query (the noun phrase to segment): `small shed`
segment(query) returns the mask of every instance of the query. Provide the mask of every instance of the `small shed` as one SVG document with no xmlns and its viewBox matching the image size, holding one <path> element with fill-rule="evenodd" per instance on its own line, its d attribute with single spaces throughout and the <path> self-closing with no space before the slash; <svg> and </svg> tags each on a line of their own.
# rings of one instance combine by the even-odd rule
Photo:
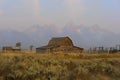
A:
<svg viewBox="0 0 120 80">
<path fill-rule="evenodd" d="M 20 42 L 16 43 L 17 44 L 13 47 L 14 46 L 4 46 L 2 49 L 3 52 L 20 52 L 21 50 L 21 42 Z"/>
<path fill-rule="evenodd" d="M 21 48 L 20 47 L 16 47 L 6 46 L 2 48 L 2 51 L 5 52 L 17 52 L 21 51 Z"/>
<path fill-rule="evenodd" d="M 60 52 L 65 53 L 82 53 L 83 49 L 84 48 L 80 48 L 75 46 L 74 45 L 72 41 L 69 37 L 56 37 L 58 38 L 53 38 L 49 41 L 48 45 L 37 48 L 36 49 L 36 53 L 62 53 Z"/>
</svg>

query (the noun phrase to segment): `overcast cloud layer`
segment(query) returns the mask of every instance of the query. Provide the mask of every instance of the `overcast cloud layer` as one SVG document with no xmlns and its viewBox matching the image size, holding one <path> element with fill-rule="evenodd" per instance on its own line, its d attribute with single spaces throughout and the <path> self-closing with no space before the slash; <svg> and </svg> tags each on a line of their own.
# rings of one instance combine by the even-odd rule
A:
<svg viewBox="0 0 120 80">
<path fill-rule="evenodd" d="M 120 18 L 120 1 L 118 0 L 0 0 L 0 27 L 3 28 L 10 28 L 19 29 L 23 29 L 32 25 L 37 24 L 52 24 L 62 27 L 66 24 L 72 22 L 76 24 L 82 24 L 90 26 L 96 24 L 100 25 L 100 26 L 114 31 L 115 32 L 119 32 L 118 27 L 119 29 L 120 23 L 119 24 Z"/>
</svg>

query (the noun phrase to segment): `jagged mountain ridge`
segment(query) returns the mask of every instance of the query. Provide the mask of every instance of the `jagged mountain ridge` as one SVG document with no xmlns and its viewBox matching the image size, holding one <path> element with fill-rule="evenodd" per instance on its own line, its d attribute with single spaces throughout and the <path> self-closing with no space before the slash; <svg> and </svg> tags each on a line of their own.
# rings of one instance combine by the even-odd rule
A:
<svg viewBox="0 0 120 80">
<path fill-rule="evenodd" d="M 38 26 L 33 26 L 27 29 L 20 32 L 16 30 L 3 30 L 5 31 L 1 30 L 0 33 L 0 38 L 1 36 L 0 41 L 1 43 L 0 44 L 1 46 L 6 45 L 13 45 L 17 42 L 22 42 L 23 47 L 29 47 L 29 45 L 34 45 L 36 47 L 40 46 L 45 45 L 49 42 L 48 41 L 51 37 L 68 36 L 72 39 L 75 45 L 86 48 L 97 46 L 113 46 L 120 43 L 120 38 L 120 34 L 116 34 L 113 32 L 103 29 L 98 26 L 95 25 L 90 27 L 86 27 L 81 25 L 67 25 L 63 28 L 58 30 L 54 25 L 54 27 L 52 26 L 42 26 L 36 25 Z"/>
</svg>

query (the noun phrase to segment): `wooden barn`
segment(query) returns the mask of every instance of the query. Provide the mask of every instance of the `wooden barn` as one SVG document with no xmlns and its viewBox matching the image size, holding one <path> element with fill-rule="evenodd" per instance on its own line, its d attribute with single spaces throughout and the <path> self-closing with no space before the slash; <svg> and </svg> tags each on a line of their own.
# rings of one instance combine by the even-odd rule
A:
<svg viewBox="0 0 120 80">
<path fill-rule="evenodd" d="M 82 53 L 83 49 L 84 48 L 80 48 L 75 46 L 74 45 L 72 41 L 69 37 L 60 37 L 56 38 L 53 38 L 49 41 L 48 45 L 42 47 L 36 48 L 36 53 L 62 53 L 60 52 L 65 53 Z"/>
</svg>

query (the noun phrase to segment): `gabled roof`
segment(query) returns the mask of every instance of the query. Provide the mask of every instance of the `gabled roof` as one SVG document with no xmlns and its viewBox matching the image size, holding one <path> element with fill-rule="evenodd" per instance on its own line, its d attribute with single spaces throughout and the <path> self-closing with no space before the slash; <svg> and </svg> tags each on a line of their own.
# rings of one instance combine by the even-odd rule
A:
<svg viewBox="0 0 120 80">
<path fill-rule="evenodd" d="M 55 46 L 66 45 L 66 43 L 69 43 L 69 45 L 73 46 L 73 44 L 72 40 L 68 37 L 55 37 L 53 38 L 49 41 L 48 46 L 52 46 L 50 45 Z"/>
</svg>

